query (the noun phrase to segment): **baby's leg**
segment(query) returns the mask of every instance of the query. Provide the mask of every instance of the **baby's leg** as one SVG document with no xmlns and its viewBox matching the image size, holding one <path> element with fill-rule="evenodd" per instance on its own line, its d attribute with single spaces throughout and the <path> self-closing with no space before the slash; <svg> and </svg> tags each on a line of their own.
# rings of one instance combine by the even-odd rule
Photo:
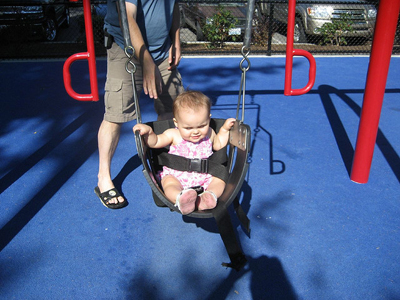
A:
<svg viewBox="0 0 400 300">
<path fill-rule="evenodd" d="M 198 202 L 197 207 L 198 205 L 198 210 L 202 210 L 211 209 L 215 207 L 217 203 L 217 199 L 221 196 L 224 190 L 226 185 L 224 181 L 216 177 L 213 177 L 206 191 L 199 196 Z"/>
<path fill-rule="evenodd" d="M 167 198 L 179 208 L 182 214 L 188 214 L 194 211 L 197 197 L 197 192 L 191 189 L 183 190 L 183 188 L 179 181 L 175 177 L 171 175 L 167 175 L 162 179 L 161 183 L 165 194 Z"/>
</svg>

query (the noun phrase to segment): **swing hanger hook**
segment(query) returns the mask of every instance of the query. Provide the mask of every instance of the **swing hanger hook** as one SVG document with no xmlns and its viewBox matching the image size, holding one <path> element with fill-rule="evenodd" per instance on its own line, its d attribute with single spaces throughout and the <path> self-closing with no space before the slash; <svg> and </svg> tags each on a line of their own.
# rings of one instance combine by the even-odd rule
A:
<svg viewBox="0 0 400 300">
<path fill-rule="evenodd" d="M 249 70 L 251 65 L 248 56 L 250 53 L 250 48 L 248 48 L 245 46 L 244 45 L 241 49 L 241 53 L 243 57 L 243 58 L 240 63 L 240 69 L 244 72 Z M 248 63 L 247 64 L 247 67 L 244 66 L 244 62 Z"/>
<path fill-rule="evenodd" d="M 125 67 L 126 71 L 130 74 L 135 74 L 137 69 L 136 65 L 133 61 L 134 53 L 134 48 L 131 46 L 126 46 L 124 50 L 125 52 L 125 54 L 128 58 L 127 63 L 126 61 Z"/>
</svg>

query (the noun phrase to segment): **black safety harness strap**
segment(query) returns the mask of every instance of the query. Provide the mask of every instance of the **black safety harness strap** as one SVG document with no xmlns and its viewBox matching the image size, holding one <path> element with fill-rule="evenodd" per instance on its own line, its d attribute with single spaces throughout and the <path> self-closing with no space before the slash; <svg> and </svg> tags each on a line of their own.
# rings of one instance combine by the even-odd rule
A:
<svg viewBox="0 0 400 300">
<path fill-rule="evenodd" d="M 228 178 L 227 161 L 226 151 L 224 152 L 225 149 L 221 149 L 220 151 L 217 151 L 207 159 L 201 159 L 199 158 L 191 159 L 167 153 L 160 153 L 158 156 L 158 161 L 159 165 L 166 166 L 180 171 L 184 171 L 202 173 L 207 173 L 222 180 L 226 182 Z"/>
<path fill-rule="evenodd" d="M 159 166 L 166 166 L 173 169 L 181 171 L 185 171 L 203 173 L 207 173 L 226 182 L 229 176 L 227 165 L 228 163 L 228 158 L 226 152 L 226 147 L 215 152 L 207 159 L 191 159 L 167 153 L 167 151 L 156 151 L 157 154 L 154 158 Z M 157 134 L 164 132 L 168 128 L 172 128 L 175 126 L 172 120 L 166 120 L 162 121 L 145 123 L 153 128 L 154 132 Z"/>
</svg>

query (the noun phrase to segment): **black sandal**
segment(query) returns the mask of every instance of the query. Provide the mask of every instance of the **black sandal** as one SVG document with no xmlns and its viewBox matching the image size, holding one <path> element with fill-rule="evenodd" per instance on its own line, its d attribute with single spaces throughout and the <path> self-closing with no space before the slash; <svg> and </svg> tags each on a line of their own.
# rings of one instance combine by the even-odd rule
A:
<svg viewBox="0 0 400 300">
<path fill-rule="evenodd" d="M 110 200 L 114 198 L 123 197 L 116 188 L 113 188 L 105 192 L 101 193 L 99 187 L 96 187 L 94 190 L 96 194 L 99 198 L 104 206 L 111 209 L 119 209 L 127 206 L 128 204 L 127 199 L 126 201 L 125 197 L 123 202 L 113 203 L 109 203 Z"/>
</svg>

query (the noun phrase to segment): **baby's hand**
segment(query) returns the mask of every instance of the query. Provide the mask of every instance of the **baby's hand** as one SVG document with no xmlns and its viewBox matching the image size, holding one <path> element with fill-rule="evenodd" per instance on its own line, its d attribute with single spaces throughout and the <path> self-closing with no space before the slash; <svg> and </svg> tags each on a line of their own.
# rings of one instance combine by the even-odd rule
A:
<svg viewBox="0 0 400 300">
<path fill-rule="evenodd" d="M 147 125 L 143 124 L 136 124 L 133 128 L 133 132 L 139 131 L 140 135 L 142 135 L 142 136 L 150 133 L 151 131 L 151 127 Z"/>
<path fill-rule="evenodd" d="M 226 120 L 223 126 L 224 129 L 228 131 L 233 127 L 236 121 L 236 119 L 234 118 L 230 118 Z"/>
</svg>

